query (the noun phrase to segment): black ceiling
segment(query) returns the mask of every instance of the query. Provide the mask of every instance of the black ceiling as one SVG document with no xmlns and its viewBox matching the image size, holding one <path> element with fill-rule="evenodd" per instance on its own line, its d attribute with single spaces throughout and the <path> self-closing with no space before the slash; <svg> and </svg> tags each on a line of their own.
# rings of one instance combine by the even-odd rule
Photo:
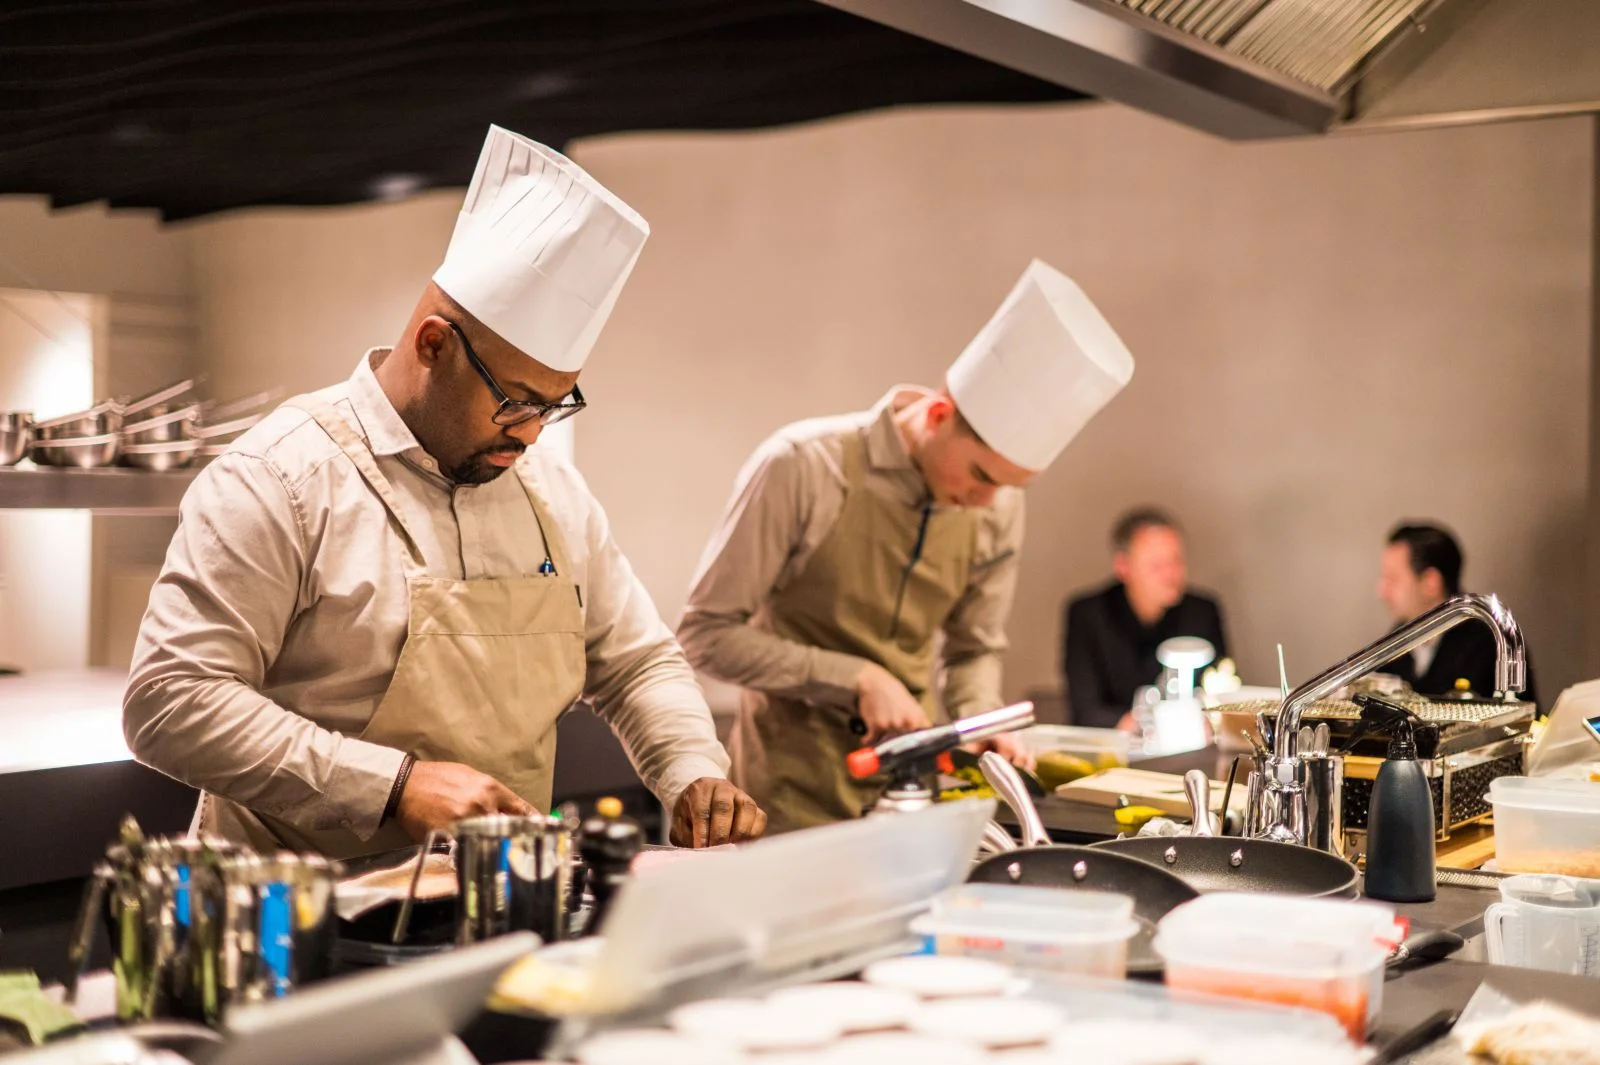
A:
<svg viewBox="0 0 1600 1065">
<path fill-rule="evenodd" d="M 1033 102 L 1076 98 L 1063 89 L 807 0 L 101 0 L 43 3 L 0 5 L 0 193 L 48 194 L 58 206 L 104 199 L 116 206 L 156 207 L 171 220 L 259 204 L 333 204 L 372 199 L 383 189 L 467 184 L 486 126 L 494 121 L 557 147 L 580 136 L 640 129 L 731 129 L 776 125 L 889 105 L 941 102 Z"/>
</svg>

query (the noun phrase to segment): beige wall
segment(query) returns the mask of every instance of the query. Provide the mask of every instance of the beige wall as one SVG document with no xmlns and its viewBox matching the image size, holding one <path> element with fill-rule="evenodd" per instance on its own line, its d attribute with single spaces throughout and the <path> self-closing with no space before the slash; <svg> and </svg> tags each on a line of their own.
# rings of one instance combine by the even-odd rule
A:
<svg viewBox="0 0 1600 1065">
<path fill-rule="evenodd" d="M 80 668 L 91 663 L 91 520 L 88 514 L 58 511 L 0 510 L 0 664 L 27 670 Z M 86 295 L 0 288 L 0 410 L 32 410 L 39 418 L 71 412 L 89 405 L 95 374 L 94 325 L 103 301 Z"/>
<path fill-rule="evenodd" d="M 1035 254 L 1072 273 L 1104 308 L 1140 360 L 1134 384 L 1030 493 L 1030 532 L 1008 673 L 1012 691 L 1054 682 L 1061 598 L 1105 573 L 1104 529 L 1126 504 L 1153 499 L 1175 508 L 1191 526 L 1194 576 L 1222 593 L 1246 676 L 1266 680 L 1279 639 L 1297 678 L 1341 655 L 1385 624 L 1372 596 L 1377 546 L 1386 527 L 1404 514 L 1442 517 L 1464 534 L 1473 585 L 1502 592 L 1528 627 L 1547 693 L 1576 678 L 1583 605 L 1577 595 L 1586 475 L 1591 122 L 1583 120 L 1260 145 L 1226 144 L 1111 106 L 903 111 L 754 134 L 629 136 L 577 145 L 576 156 L 650 217 L 655 234 L 584 379 L 594 407 L 579 420 L 579 462 L 610 511 L 620 539 L 666 614 L 673 617 L 738 466 L 760 438 L 787 419 L 868 404 L 896 380 L 933 382 Z M 98 243 L 59 263 L 40 251 L 29 262 L 59 287 L 98 292 L 130 278 L 193 301 L 199 364 L 220 392 L 318 387 L 344 376 L 363 347 L 392 340 L 447 241 L 460 196 L 442 191 L 400 204 L 320 211 L 252 211 L 160 230 L 136 218 L 116 234 L 138 254 L 71 273 Z M 31 212 L 0 202 L 0 232 L 54 237 Z"/>
<path fill-rule="evenodd" d="M 458 191 L 431 193 L 400 204 L 333 209 L 263 209 L 238 212 L 180 227 L 189 242 L 200 349 L 218 394 L 246 394 L 276 386 L 295 391 L 324 387 L 347 376 L 364 349 L 395 341 L 448 242 L 462 196 Z"/>
<path fill-rule="evenodd" d="M 1306 677 L 1383 629 L 1372 587 L 1383 532 L 1402 515 L 1436 517 L 1455 525 L 1467 544 L 1470 583 L 1502 594 L 1525 621 L 1548 693 L 1575 679 L 1584 605 L 1577 596 L 1587 439 L 1590 121 L 1581 120 L 1249 146 L 1224 143 L 1111 106 L 903 112 L 745 136 L 631 136 L 582 146 L 578 157 L 651 219 L 654 235 L 587 374 L 581 462 L 663 610 L 677 612 L 697 555 L 743 458 L 763 435 L 790 418 L 866 405 L 897 380 L 935 381 L 1033 255 L 1073 274 L 1117 325 L 1139 362 L 1133 384 L 1031 491 L 1028 541 L 1007 678 L 1011 691 L 1055 683 L 1061 600 L 1106 573 L 1105 531 L 1118 510 L 1144 500 L 1172 506 L 1190 526 L 1194 577 L 1221 593 L 1245 676 L 1271 680 L 1274 642 L 1284 642 L 1292 679 Z"/>
</svg>

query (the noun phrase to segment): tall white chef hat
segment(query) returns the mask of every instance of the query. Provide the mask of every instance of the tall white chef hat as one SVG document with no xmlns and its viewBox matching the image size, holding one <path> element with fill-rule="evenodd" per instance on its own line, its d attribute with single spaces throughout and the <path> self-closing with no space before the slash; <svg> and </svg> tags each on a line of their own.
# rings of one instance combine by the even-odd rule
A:
<svg viewBox="0 0 1600 1065">
<path fill-rule="evenodd" d="M 1033 260 L 998 310 L 948 370 L 946 383 L 957 406 L 984 442 L 1006 459 L 1034 472 L 1046 468 L 1078 433 L 1131 379 L 1135 360 L 1083 291 L 1068 277 L 1041 261 Z"/>
<path fill-rule="evenodd" d="M 479 321 L 521 351 L 556 371 L 576 371 L 583 366 L 648 236 L 648 223 L 636 212 L 565 156 L 502 127 L 491 126 L 442 265 L 432 280 Z"/>
</svg>

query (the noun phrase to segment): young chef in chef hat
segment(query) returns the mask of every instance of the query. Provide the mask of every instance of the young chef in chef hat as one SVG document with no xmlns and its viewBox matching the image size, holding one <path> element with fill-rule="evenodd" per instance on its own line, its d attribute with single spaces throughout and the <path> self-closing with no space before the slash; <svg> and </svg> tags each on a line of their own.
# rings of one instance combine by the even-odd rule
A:
<svg viewBox="0 0 1600 1065">
<path fill-rule="evenodd" d="M 741 471 L 730 506 L 706 550 L 678 635 L 696 667 L 744 689 L 730 744 L 735 780 L 768 812 L 771 830 L 790 830 L 858 816 L 875 802 L 886 781 L 854 782 L 845 772 L 845 756 L 865 741 L 1001 706 L 1000 659 L 1017 576 L 1023 525 L 1022 487 L 1049 464 L 1131 377 L 1134 360 L 1108 323 L 1073 281 L 1045 263 L 1032 262 L 999 309 L 951 366 L 942 390 L 898 386 L 870 410 L 787 425 L 762 444 Z M 1020 760 L 1022 748 L 1003 736 L 994 745 Z"/>
<path fill-rule="evenodd" d="M 576 379 L 649 234 L 643 219 L 569 159 L 497 126 L 490 130 L 447 253 L 393 347 L 372 349 L 345 382 L 282 406 L 203 472 L 183 500 L 183 521 L 146 615 L 124 709 L 130 742 L 143 762 L 204 789 L 201 828 L 258 847 L 314 850 L 339 858 L 398 849 L 471 814 L 543 812 L 551 807 L 557 719 L 584 695 L 623 737 L 644 781 L 672 813 L 674 842 L 698 847 L 760 834 L 762 813 L 726 779 L 727 757 L 681 650 L 610 534 L 604 512 L 574 469 L 536 442 L 543 428 L 584 408 Z M 305 586 L 319 589 L 313 610 L 296 600 Z"/>
</svg>

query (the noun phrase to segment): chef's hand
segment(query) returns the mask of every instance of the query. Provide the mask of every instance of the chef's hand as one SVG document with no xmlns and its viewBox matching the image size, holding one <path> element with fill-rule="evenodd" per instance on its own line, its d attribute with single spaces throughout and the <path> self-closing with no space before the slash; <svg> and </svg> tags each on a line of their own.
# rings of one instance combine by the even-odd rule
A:
<svg viewBox="0 0 1600 1065">
<path fill-rule="evenodd" d="M 1036 768 L 1035 758 L 1024 743 L 1013 734 L 1008 733 L 995 736 L 968 746 L 968 750 L 977 755 L 991 750 L 999 754 L 1012 764 L 1031 772 Z"/>
<path fill-rule="evenodd" d="M 673 813 L 670 841 L 674 846 L 699 848 L 746 841 L 760 837 L 765 830 L 767 817 L 750 797 L 726 779 L 705 776 L 692 782 L 677 801 Z"/>
<path fill-rule="evenodd" d="M 868 662 L 857 677 L 857 714 L 867 727 L 863 745 L 871 746 L 888 736 L 930 727 L 930 722 L 920 703 L 912 696 L 901 681 L 876 663 Z"/>
<path fill-rule="evenodd" d="M 526 815 L 534 813 L 533 807 L 492 777 L 461 763 L 417 760 L 414 764 L 401 796 L 395 818 L 409 836 L 421 843 L 431 830 L 445 827 L 465 817 L 500 813 Z"/>
</svg>

